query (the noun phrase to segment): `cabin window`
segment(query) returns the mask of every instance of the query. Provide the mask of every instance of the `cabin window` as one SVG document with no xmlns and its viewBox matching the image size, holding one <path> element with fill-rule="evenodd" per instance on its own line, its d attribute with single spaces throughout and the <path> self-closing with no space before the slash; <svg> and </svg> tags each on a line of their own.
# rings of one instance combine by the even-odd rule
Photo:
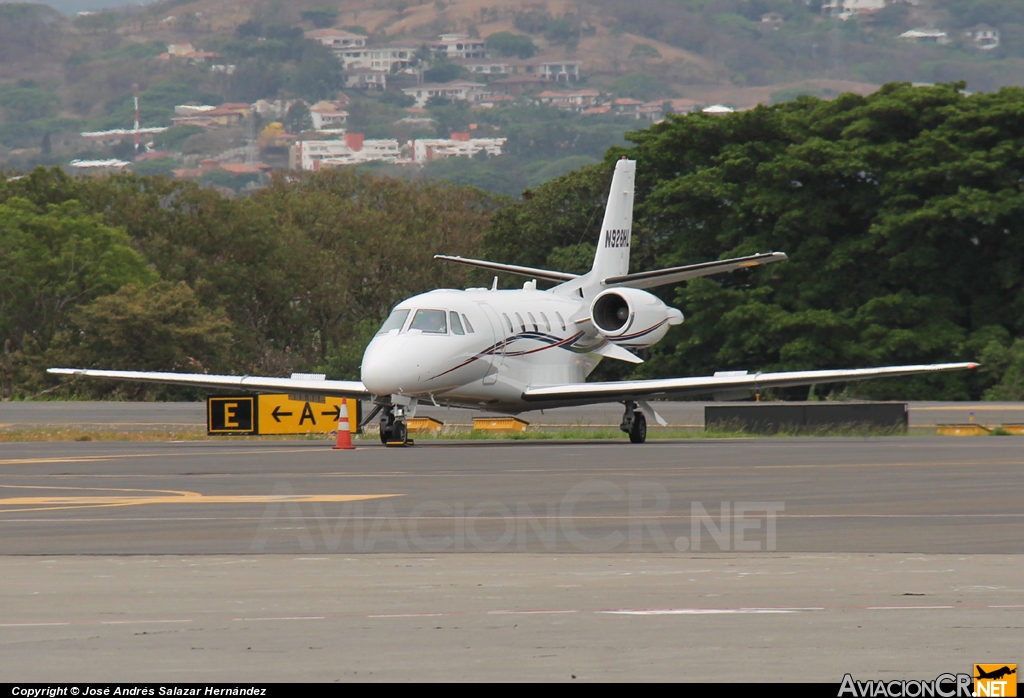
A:
<svg viewBox="0 0 1024 698">
<path fill-rule="evenodd" d="M 528 312 L 527 315 L 532 326 L 534 332 L 538 332 L 539 328 L 535 318 L 532 313 Z"/>
<path fill-rule="evenodd" d="M 462 319 L 466 329 L 467 333 L 476 333 L 472 325 L 468 318 L 465 314 L 462 314 Z"/>
<path fill-rule="evenodd" d="M 378 332 L 377 335 L 386 334 L 392 330 L 401 330 L 411 311 L 408 309 L 394 309 Z"/>
<path fill-rule="evenodd" d="M 518 324 L 519 324 L 521 333 L 526 331 L 526 327 L 521 316 L 518 312 L 514 312 L 515 316 Z"/>
<path fill-rule="evenodd" d="M 508 328 L 508 331 L 510 334 L 514 332 L 513 326 L 511 321 L 508 315 L 503 312 L 502 315 L 505 321 Z"/>
<path fill-rule="evenodd" d="M 464 335 L 465 333 L 461 322 L 458 313 L 452 310 L 449 314 L 450 318 L 450 324 L 453 334 L 458 335 Z"/>
<path fill-rule="evenodd" d="M 560 324 L 563 331 L 566 331 L 566 327 L 565 322 L 563 318 L 557 310 L 555 313 L 556 317 Z"/>
<path fill-rule="evenodd" d="M 412 330 L 419 330 L 424 333 L 443 334 L 447 334 L 446 312 L 442 310 L 426 309 L 421 309 L 416 311 L 409 329 Z"/>
<path fill-rule="evenodd" d="M 544 312 L 540 312 L 540 316 L 545 328 L 546 333 L 551 331 L 551 326 L 549 320 Z"/>
</svg>

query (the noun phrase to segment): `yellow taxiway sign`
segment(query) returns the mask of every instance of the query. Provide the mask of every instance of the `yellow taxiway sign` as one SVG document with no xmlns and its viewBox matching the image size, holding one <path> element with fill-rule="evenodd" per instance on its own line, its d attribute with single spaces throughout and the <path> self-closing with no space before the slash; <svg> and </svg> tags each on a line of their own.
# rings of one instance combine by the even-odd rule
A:
<svg viewBox="0 0 1024 698">
<path fill-rule="evenodd" d="M 315 433 L 330 433 L 336 431 L 342 408 L 342 398 L 325 397 L 323 402 L 298 400 L 283 394 L 258 394 L 260 395 L 210 397 L 207 404 L 208 424 L 208 433 L 212 435 L 229 434 L 270 435 L 295 435 Z M 347 403 L 349 427 L 350 432 L 357 433 L 361 415 L 361 406 L 359 400 L 349 399 Z"/>
</svg>

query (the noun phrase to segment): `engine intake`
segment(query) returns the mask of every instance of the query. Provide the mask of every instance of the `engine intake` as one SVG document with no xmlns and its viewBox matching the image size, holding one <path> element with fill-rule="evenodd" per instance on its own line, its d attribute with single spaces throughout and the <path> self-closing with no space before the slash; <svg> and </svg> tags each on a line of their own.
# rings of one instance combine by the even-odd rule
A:
<svg viewBox="0 0 1024 698">
<path fill-rule="evenodd" d="M 602 333 L 608 336 L 625 331 L 631 323 L 633 314 L 627 300 L 617 293 L 602 293 L 595 301 L 592 308 L 592 322 Z"/>
<path fill-rule="evenodd" d="M 645 291 L 631 288 L 613 288 L 600 293 L 594 300 L 591 307 L 591 320 L 595 328 L 603 335 L 616 344 L 638 348 L 651 346 L 665 336 L 670 326 L 679 324 L 683 321 L 682 312 L 667 306 L 655 296 Z"/>
</svg>

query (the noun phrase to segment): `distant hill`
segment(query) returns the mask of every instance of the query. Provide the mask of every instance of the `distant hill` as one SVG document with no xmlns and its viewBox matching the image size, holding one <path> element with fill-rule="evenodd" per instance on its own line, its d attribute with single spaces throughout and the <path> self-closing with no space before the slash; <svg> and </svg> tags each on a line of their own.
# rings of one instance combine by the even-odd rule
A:
<svg viewBox="0 0 1024 698">
<path fill-rule="evenodd" d="M 120 8 L 128 6 L 143 6 L 153 4 L 152 2 L 137 2 L 133 3 L 122 0 L 51 0 L 42 4 L 48 5 L 66 16 L 73 16 L 82 11 L 95 11 Z"/>
<path fill-rule="evenodd" d="M 479 109 L 459 111 L 468 104 L 431 106 L 434 123 L 420 138 L 469 129 L 476 121 L 505 136 L 516 128 L 506 154 L 520 141 L 527 143 L 520 173 L 503 179 L 510 192 L 536 183 L 537 178 L 579 158 L 598 158 L 628 132 L 650 124 L 611 108 L 612 100 L 626 98 L 648 103 L 654 111 L 672 99 L 698 107 L 717 103 L 741 110 L 809 95 L 829 100 L 843 92 L 869 93 L 888 82 L 945 83 L 964 81 L 970 91 L 994 91 L 1004 86 L 1024 84 L 1024 3 L 1020 0 L 921 0 L 891 3 L 879 11 L 834 15 L 823 10 L 823 0 L 328 0 L 174 0 L 130 5 L 121 0 L 52 0 L 47 4 L 0 3 L 0 166 L 21 167 L 80 159 L 127 158 L 133 148 L 81 142 L 80 132 L 130 127 L 133 122 L 132 85 L 139 84 L 143 125 L 168 125 L 176 105 L 304 99 L 310 104 L 337 97 L 341 86 L 340 68 L 326 47 L 303 40 L 304 32 L 325 24 L 367 35 L 369 45 L 424 46 L 446 32 L 484 39 L 500 33 L 549 62 L 579 62 L 580 82 L 531 86 L 531 90 L 583 88 L 602 92 L 602 113 L 511 114 L 502 106 L 486 118 Z M 407 113 L 400 87 L 415 84 L 417 77 L 392 73 L 386 94 L 352 92 L 350 128 L 365 131 L 368 137 L 410 138 L 414 131 L 397 125 Z M 181 161 L 240 148 L 248 136 L 241 128 L 170 138 Z M 173 44 L 224 63 L 172 59 L 164 53 Z M 965 32 L 985 25 L 983 43 Z M 469 77 L 457 64 L 442 75 Z M 477 163 L 472 168 L 494 174 L 498 166 Z M 549 144 L 537 155 L 533 141 Z"/>
</svg>

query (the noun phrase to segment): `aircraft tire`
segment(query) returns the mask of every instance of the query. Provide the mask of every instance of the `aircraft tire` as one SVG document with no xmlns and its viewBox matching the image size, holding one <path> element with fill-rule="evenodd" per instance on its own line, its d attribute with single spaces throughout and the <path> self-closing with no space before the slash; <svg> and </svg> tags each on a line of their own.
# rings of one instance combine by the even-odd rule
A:
<svg viewBox="0 0 1024 698">
<path fill-rule="evenodd" d="M 645 443 L 647 435 L 647 427 L 645 415 L 641 412 L 636 412 L 634 415 L 633 423 L 629 433 L 630 442 L 636 444 Z"/>
<path fill-rule="evenodd" d="M 392 440 L 392 428 L 387 427 L 382 423 L 380 430 L 380 437 L 382 444 L 386 444 Z"/>
<path fill-rule="evenodd" d="M 406 423 L 403 421 L 396 421 L 396 422 L 393 428 L 392 439 L 395 442 L 407 443 L 408 439 L 408 431 Z"/>
</svg>

